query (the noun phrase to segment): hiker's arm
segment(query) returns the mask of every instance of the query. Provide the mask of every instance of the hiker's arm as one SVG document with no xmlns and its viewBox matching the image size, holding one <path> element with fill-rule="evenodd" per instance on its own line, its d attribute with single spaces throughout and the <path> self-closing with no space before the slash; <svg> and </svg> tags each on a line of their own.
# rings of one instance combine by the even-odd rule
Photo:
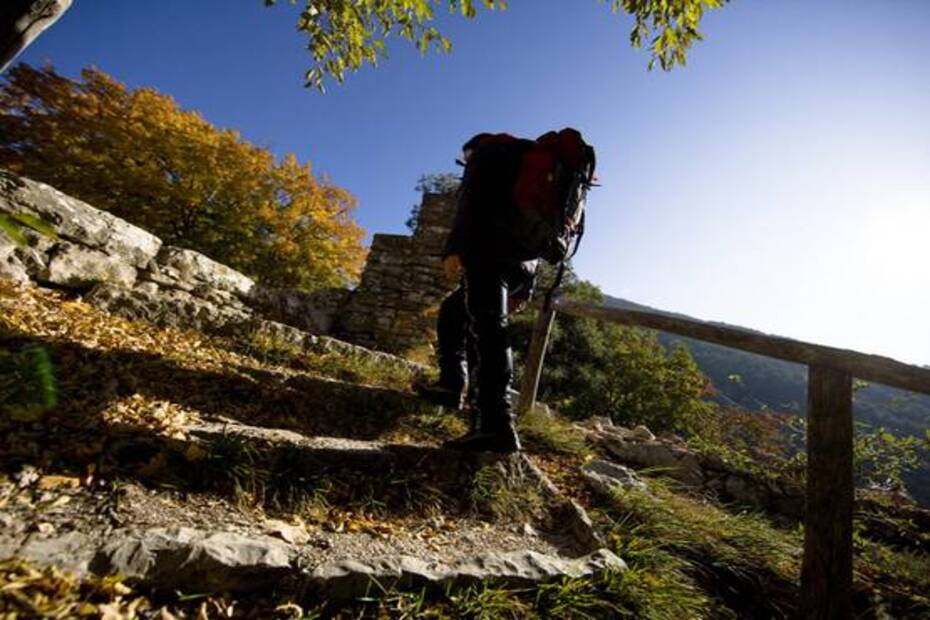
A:
<svg viewBox="0 0 930 620">
<path fill-rule="evenodd" d="M 451 281 L 456 281 L 462 276 L 463 266 L 461 258 L 458 254 L 448 254 L 443 260 L 442 264 L 446 277 Z"/>
<path fill-rule="evenodd" d="M 523 261 L 518 267 L 515 280 L 511 287 L 511 292 L 508 298 L 508 313 L 519 313 L 526 307 L 535 289 L 536 279 L 538 264 L 539 260 Z"/>
</svg>

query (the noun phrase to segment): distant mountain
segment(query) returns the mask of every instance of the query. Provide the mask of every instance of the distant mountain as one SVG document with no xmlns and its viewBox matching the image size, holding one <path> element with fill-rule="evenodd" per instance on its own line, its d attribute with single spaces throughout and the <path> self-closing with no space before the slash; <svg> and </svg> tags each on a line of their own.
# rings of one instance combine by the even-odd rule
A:
<svg viewBox="0 0 930 620">
<path fill-rule="evenodd" d="M 675 335 L 660 332 L 659 339 L 666 346 L 681 342 L 688 348 L 699 367 L 712 381 L 718 393 L 715 399 L 724 404 L 731 404 L 750 410 L 772 410 L 804 415 L 806 407 L 807 371 L 805 366 Z M 872 384 L 856 392 L 854 399 L 854 415 L 857 420 L 873 426 L 881 426 L 896 434 L 923 436 L 930 423 L 930 395 L 923 395 L 877 384 Z M 701 320 L 682 314 L 668 312 L 619 298 L 605 296 L 605 304 L 616 308 L 655 312 L 686 319 Z M 930 504 L 930 470 L 910 479 L 911 490 L 923 503 Z M 729 327 L 757 333 L 762 332 L 718 322 Z"/>
</svg>

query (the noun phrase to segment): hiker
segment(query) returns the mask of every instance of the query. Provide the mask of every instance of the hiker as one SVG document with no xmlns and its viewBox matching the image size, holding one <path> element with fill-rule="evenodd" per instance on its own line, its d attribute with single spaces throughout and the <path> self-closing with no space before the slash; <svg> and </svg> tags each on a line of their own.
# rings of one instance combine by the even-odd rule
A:
<svg viewBox="0 0 930 620">
<path fill-rule="evenodd" d="M 443 268 L 450 280 L 460 279 L 462 285 L 441 304 L 438 327 L 440 376 L 436 384 L 417 387 L 422 396 L 449 408 L 461 408 L 466 396 L 470 367 L 475 365 L 477 424 L 463 437 L 447 442 L 445 447 L 467 451 L 514 452 L 520 450 L 511 401 L 513 367 L 508 332 L 508 312 L 529 299 L 539 257 L 559 266 L 561 275 L 571 239 L 581 233 L 584 196 L 593 179 L 594 153 L 574 129 L 546 133 L 535 141 L 516 138 L 507 134 L 479 134 L 463 145 L 465 171 L 459 190 L 457 212 L 443 254 Z"/>
</svg>

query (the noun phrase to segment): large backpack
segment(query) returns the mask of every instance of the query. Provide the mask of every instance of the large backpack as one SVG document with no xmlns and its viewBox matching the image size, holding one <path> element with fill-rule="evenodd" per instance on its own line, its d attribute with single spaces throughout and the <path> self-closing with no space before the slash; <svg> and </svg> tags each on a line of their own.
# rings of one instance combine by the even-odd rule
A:
<svg viewBox="0 0 930 620">
<path fill-rule="evenodd" d="M 574 239 L 576 252 L 584 226 L 584 205 L 587 191 L 592 186 L 596 161 L 594 150 L 574 128 L 549 132 L 534 140 L 520 139 L 507 134 L 477 134 L 464 145 L 466 165 L 460 195 L 486 204 L 488 209 L 496 212 L 487 224 L 497 228 L 497 239 L 503 239 L 509 256 L 521 260 L 543 259 L 555 265 L 565 260 Z"/>
</svg>

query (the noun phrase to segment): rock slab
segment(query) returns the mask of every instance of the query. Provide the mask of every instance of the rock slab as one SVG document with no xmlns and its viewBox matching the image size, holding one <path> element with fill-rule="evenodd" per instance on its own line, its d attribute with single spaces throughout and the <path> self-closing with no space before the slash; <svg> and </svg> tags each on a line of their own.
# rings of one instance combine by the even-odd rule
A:
<svg viewBox="0 0 930 620">
<path fill-rule="evenodd" d="M 633 470 L 625 466 L 605 460 L 594 460 L 582 466 L 582 474 L 589 485 L 598 493 L 609 496 L 618 491 L 631 488 L 646 490 L 647 486 L 637 475 Z"/>
<path fill-rule="evenodd" d="M 116 574 L 167 588 L 178 588 L 184 591 L 239 591 L 256 589 L 268 586 L 291 572 L 292 549 L 286 544 L 268 537 L 249 537 L 229 532 L 206 532 L 184 527 L 174 528 L 156 528 L 133 534 L 123 534 L 105 545 L 97 554 L 91 567 L 97 574 Z"/>
<path fill-rule="evenodd" d="M 557 557 L 529 551 L 493 554 L 461 559 L 448 563 L 426 562 L 410 556 L 399 556 L 368 560 L 350 560 L 321 565 L 312 571 L 309 578 L 309 585 L 333 598 L 352 598 L 374 592 L 379 588 L 462 587 L 482 582 L 490 582 L 503 587 L 522 587 L 563 578 L 582 578 L 606 571 L 622 571 L 627 569 L 625 562 L 607 549 L 602 549 L 578 558 Z"/>
</svg>

